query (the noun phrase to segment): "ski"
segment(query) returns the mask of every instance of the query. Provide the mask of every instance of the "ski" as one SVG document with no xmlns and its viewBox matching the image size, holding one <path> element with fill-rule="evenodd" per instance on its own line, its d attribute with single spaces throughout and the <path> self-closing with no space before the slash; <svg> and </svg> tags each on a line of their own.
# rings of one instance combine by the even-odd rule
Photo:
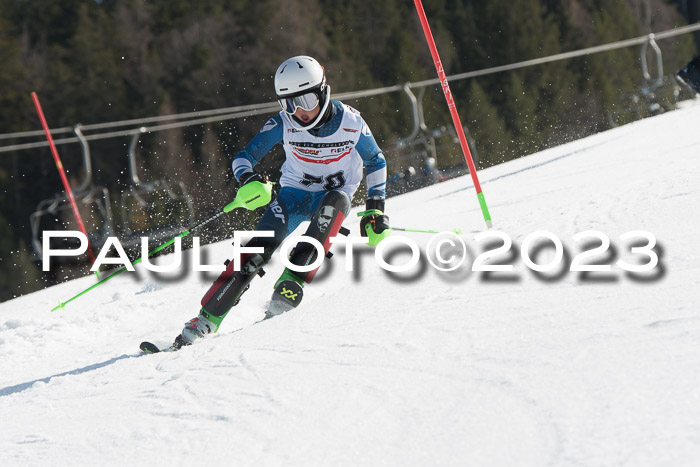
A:
<svg viewBox="0 0 700 467">
<path fill-rule="evenodd" d="M 145 341 L 141 343 L 139 347 L 142 352 L 146 354 L 150 354 L 157 353 L 161 352 L 161 349 L 160 349 L 154 344 L 150 342 L 146 341 Z"/>
<path fill-rule="evenodd" d="M 163 352 L 172 352 L 180 350 L 183 346 L 190 345 L 189 343 L 185 343 L 181 335 L 178 335 L 173 344 L 166 348 L 160 348 L 154 344 L 150 342 L 146 341 L 142 342 L 139 347 L 141 351 L 145 354 L 151 354 Z"/>
</svg>

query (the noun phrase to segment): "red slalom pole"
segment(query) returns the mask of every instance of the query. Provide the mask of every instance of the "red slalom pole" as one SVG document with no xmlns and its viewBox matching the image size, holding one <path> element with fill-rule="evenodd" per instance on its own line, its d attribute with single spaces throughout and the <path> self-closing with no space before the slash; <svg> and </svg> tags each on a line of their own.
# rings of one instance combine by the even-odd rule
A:
<svg viewBox="0 0 700 467">
<path fill-rule="evenodd" d="M 492 227 L 491 217 L 478 178 L 476 169 L 472 157 L 456 107 L 436 46 L 435 42 L 424 11 L 421 0 L 414 0 L 414 3 L 435 65 L 455 128 L 457 132 L 461 147 L 471 175 L 474 184 L 481 209 L 488 228 Z"/>
<path fill-rule="evenodd" d="M 65 190 L 69 199 L 73 212 L 80 230 L 88 240 L 88 245 L 87 252 L 91 262 L 91 267 L 94 263 L 95 259 L 86 230 L 83 223 L 71 188 L 51 134 L 36 92 L 32 92 L 31 95 L 37 112 L 45 133 L 57 168 Z"/>
</svg>

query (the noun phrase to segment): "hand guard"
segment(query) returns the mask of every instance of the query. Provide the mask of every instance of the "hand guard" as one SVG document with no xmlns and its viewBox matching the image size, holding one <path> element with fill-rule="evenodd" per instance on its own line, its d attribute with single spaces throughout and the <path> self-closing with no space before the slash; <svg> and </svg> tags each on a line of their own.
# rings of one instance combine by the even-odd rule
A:
<svg viewBox="0 0 700 467">
<path fill-rule="evenodd" d="M 273 183 L 268 181 L 260 174 L 254 171 L 250 171 L 241 175 L 239 179 L 240 187 L 234 200 L 224 208 L 224 212 L 229 212 L 234 209 L 239 207 L 243 207 L 249 210 L 253 210 L 266 205 L 271 201 L 272 195 L 272 189 Z"/>
<path fill-rule="evenodd" d="M 266 178 L 258 172 L 253 170 L 242 173 L 239 179 L 239 183 L 240 187 L 242 187 L 251 182 L 255 181 L 263 183 L 263 184 L 268 182 Z"/>
<path fill-rule="evenodd" d="M 385 204 L 384 200 L 375 200 L 369 199 L 366 203 L 366 210 L 357 214 L 362 217 L 360 228 L 360 232 L 363 237 L 368 237 L 370 246 L 376 246 L 384 239 L 389 236 L 391 232 L 391 228 L 389 224 L 389 218 L 384 213 Z"/>
</svg>

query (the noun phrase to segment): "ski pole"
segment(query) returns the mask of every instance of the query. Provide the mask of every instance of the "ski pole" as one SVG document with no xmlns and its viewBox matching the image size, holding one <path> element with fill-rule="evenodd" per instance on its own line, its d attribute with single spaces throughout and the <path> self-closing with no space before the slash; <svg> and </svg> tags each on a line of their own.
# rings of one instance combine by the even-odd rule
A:
<svg viewBox="0 0 700 467">
<path fill-rule="evenodd" d="M 420 229 L 405 228 L 397 227 L 392 227 L 392 230 L 410 232 L 424 233 L 428 233 L 435 234 L 444 233 L 445 231 L 430 230 Z M 462 229 L 456 228 L 450 231 L 451 232 L 459 235 L 462 233 Z"/>
<path fill-rule="evenodd" d="M 150 257 L 156 253 L 164 249 L 175 242 L 177 238 L 181 238 L 187 236 L 193 231 L 212 221 L 226 212 L 222 210 L 214 215 L 179 234 L 167 242 L 148 252 L 146 257 Z M 74 296 L 64 302 L 60 301 L 58 305 L 50 311 L 55 311 L 59 309 L 64 309 L 67 304 L 92 290 L 126 270 L 127 266 L 122 266 L 118 270 Z M 138 264 L 143 260 L 143 255 L 130 263 L 132 266 Z"/>
<path fill-rule="evenodd" d="M 175 242 L 177 238 L 181 238 L 186 236 L 222 215 L 240 207 L 253 210 L 263 206 L 270 202 L 272 194 L 272 182 L 266 182 L 265 184 L 258 182 L 251 182 L 260 184 L 249 187 L 245 185 L 238 190 L 235 199 L 220 211 L 208 218 L 191 227 L 165 243 L 147 253 L 146 257 L 150 257 L 154 254 L 164 249 Z M 64 302 L 59 301 L 59 304 L 50 311 L 66 308 L 65 305 L 85 294 L 127 269 L 127 266 L 123 266 L 116 271 L 85 290 L 74 296 Z M 130 263 L 132 266 L 144 260 L 142 256 Z"/>
</svg>

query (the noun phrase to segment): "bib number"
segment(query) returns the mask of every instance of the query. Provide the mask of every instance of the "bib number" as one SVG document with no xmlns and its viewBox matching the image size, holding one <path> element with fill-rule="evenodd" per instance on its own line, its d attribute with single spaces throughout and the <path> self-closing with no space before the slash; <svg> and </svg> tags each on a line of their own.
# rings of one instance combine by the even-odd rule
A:
<svg viewBox="0 0 700 467">
<path fill-rule="evenodd" d="M 314 184 L 324 183 L 323 188 L 327 191 L 340 189 L 345 185 L 346 181 L 343 170 L 323 177 L 311 175 L 305 173 L 300 183 L 305 186 L 310 186 Z"/>
</svg>

